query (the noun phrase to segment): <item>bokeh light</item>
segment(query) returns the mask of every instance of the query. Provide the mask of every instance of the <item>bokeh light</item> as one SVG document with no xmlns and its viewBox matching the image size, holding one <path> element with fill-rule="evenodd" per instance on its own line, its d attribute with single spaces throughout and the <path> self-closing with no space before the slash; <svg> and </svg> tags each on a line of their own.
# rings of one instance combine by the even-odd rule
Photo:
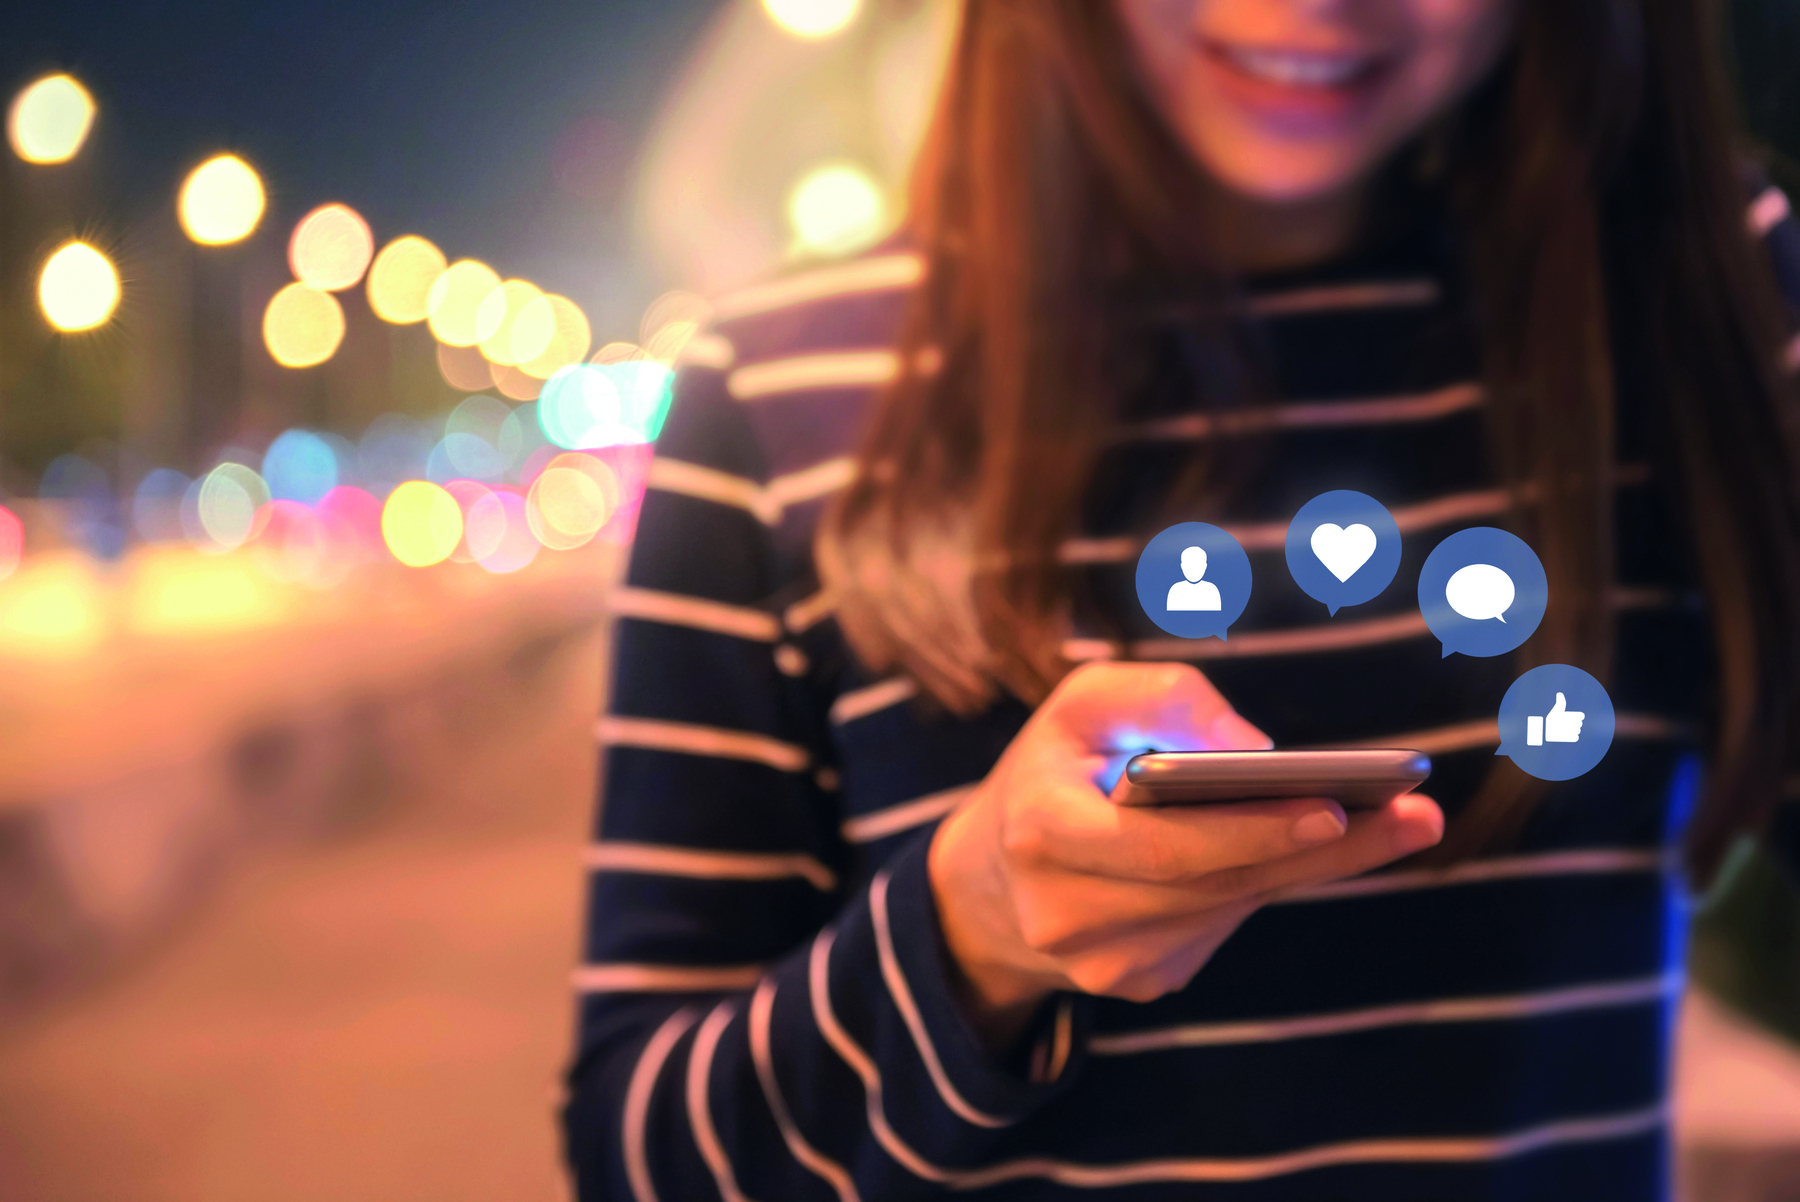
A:
<svg viewBox="0 0 1800 1202">
<path fill-rule="evenodd" d="M 860 10 L 860 0 L 763 0 L 763 8 L 772 21 L 786 33 L 804 40 L 817 40 L 835 35 L 849 26 Z"/>
<path fill-rule="evenodd" d="M 191 482 L 182 472 L 160 467 L 148 473 L 140 482 L 133 496 L 132 514 L 133 524 L 139 538 L 146 542 L 180 542 L 184 537 L 180 514 L 182 500 Z"/>
<path fill-rule="evenodd" d="M 240 241 L 254 231 L 265 209 L 266 197 L 261 179 L 251 166 L 235 155 L 221 154 L 205 161 L 188 175 L 179 194 L 178 213 L 182 226 L 192 240 L 203 245 L 223 245 Z"/>
<path fill-rule="evenodd" d="M 240 556 L 200 557 L 175 548 L 161 548 L 132 557 L 128 585 L 127 622 L 136 633 L 164 636 L 214 636 L 225 631 L 241 631 L 276 625 L 292 618 L 293 595 L 273 584 L 262 567 Z"/>
<path fill-rule="evenodd" d="M 477 313 L 476 328 L 489 331 L 479 341 L 482 354 L 493 363 L 512 366 L 534 359 L 547 349 L 556 331 L 555 312 L 545 299 L 542 291 L 528 281 L 513 279 L 504 282 L 485 297 Z"/>
<path fill-rule="evenodd" d="M 268 350 L 277 363 L 290 368 L 305 368 L 325 362 L 335 353 L 345 334 L 345 318 L 339 302 L 329 293 L 296 281 L 285 286 L 271 299 L 264 315 L 263 335 Z"/>
<path fill-rule="evenodd" d="M 584 454 L 563 454 L 554 459 L 533 482 L 528 493 L 526 513 L 531 530 L 541 544 L 550 549 L 570 550 L 590 542 L 618 508 L 621 488 L 609 467 Z"/>
<path fill-rule="evenodd" d="M 223 551 L 237 548 L 250 539 L 256 530 L 258 511 L 271 500 L 266 484 L 254 470 L 242 464 L 228 461 L 219 465 L 194 483 L 184 501 L 183 519 L 191 541 L 204 550 Z M 198 524 L 198 532 L 188 525 L 188 498 L 192 498 L 193 512 Z"/>
<path fill-rule="evenodd" d="M 830 163 L 811 170 L 795 186 L 790 195 L 787 212 L 796 251 L 827 255 L 843 255 L 862 248 L 877 240 L 886 228 L 887 212 L 881 187 L 867 171 L 851 163 Z"/>
<path fill-rule="evenodd" d="M 263 458 L 261 474 L 273 499 L 297 502 L 309 506 L 314 505 L 339 482 L 339 463 L 337 454 L 329 443 L 319 435 L 301 429 L 291 429 L 283 433 L 272 442 Z"/>
<path fill-rule="evenodd" d="M 24 542 L 24 532 L 22 520 L 5 506 L 0 506 L 0 581 L 12 576 L 23 558 Z"/>
<path fill-rule="evenodd" d="M 442 487 L 455 499 L 461 512 L 463 524 L 463 533 L 450 557 L 453 562 L 462 563 L 474 562 L 475 557 L 468 547 L 469 526 L 468 520 L 472 507 L 482 499 L 492 495 L 492 490 L 479 481 L 465 478 L 456 478 L 443 483 Z"/>
<path fill-rule="evenodd" d="M 460 347 L 474 346 L 493 334 L 504 317 L 505 309 L 484 308 L 483 302 L 501 285 L 500 277 L 487 265 L 475 260 L 460 260 L 447 268 L 432 284 L 427 297 L 427 320 L 433 336 L 445 344 Z M 483 326 L 484 316 L 495 324 Z"/>
<path fill-rule="evenodd" d="M 297 280 L 319 290 L 331 292 L 350 288 L 360 281 L 370 264 L 374 251 L 373 235 L 366 221 L 353 209 L 340 203 L 330 203 L 315 209 L 298 223 L 290 240 L 289 264 Z"/>
<path fill-rule="evenodd" d="M 49 256 L 40 275 L 38 293 L 40 307 L 47 321 L 59 331 L 76 332 L 96 328 L 108 320 L 118 305 L 121 293 L 120 281 L 116 269 L 104 254 L 85 242 L 71 240 Z"/>
<path fill-rule="evenodd" d="M 341 485 L 329 491 L 318 503 L 315 510 L 320 519 L 329 555 L 334 565 L 342 571 L 382 559 L 385 546 L 382 531 L 382 502 L 369 492 L 353 486 Z"/>
<path fill-rule="evenodd" d="M 576 450 L 655 441 L 668 411 L 673 374 L 667 365 L 654 360 L 638 359 L 614 363 L 580 365 L 564 369 L 546 383 L 538 404 L 538 419 L 546 437 L 557 446 Z"/>
<path fill-rule="evenodd" d="M 554 330 L 545 348 L 536 356 L 518 365 L 522 372 L 539 380 L 545 380 L 564 367 L 581 362 L 586 356 L 592 340 L 591 327 L 585 314 L 575 302 L 556 294 L 546 294 L 543 298 L 550 308 L 554 322 Z"/>
<path fill-rule="evenodd" d="M 454 497 L 438 485 L 426 481 L 412 480 L 399 485 L 387 499 L 382 512 L 382 534 L 389 551 L 402 563 L 412 567 L 425 567 L 441 562 L 452 554 L 462 536 L 463 526 L 462 512 Z"/>
<path fill-rule="evenodd" d="M 526 498 L 509 491 L 495 491 L 478 500 L 470 507 L 466 519 L 465 543 L 473 559 L 488 571 L 498 574 L 515 572 L 530 564 L 535 558 L 541 546 L 531 529 Z"/>
<path fill-rule="evenodd" d="M 64 553 L 38 556 L 21 568 L 0 592 L 0 655 L 40 659 L 73 658 L 95 652 L 106 635 L 105 595 L 91 562 L 79 554 Z"/>
<path fill-rule="evenodd" d="M 27 162 L 46 165 L 66 162 L 78 153 L 89 131 L 96 109 L 93 99 L 80 83 L 67 74 L 54 74 L 36 81 L 22 90 L 14 101 L 8 116 L 8 139 L 16 154 Z"/>
<path fill-rule="evenodd" d="M 489 368 L 495 388 L 503 395 L 514 401 L 534 401 L 540 395 L 544 381 L 526 373 L 518 367 L 490 363 Z"/>
<path fill-rule="evenodd" d="M 451 387 L 464 392 L 478 392 L 491 386 L 493 382 L 488 363 L 476 346 L 452 346 L 438 342 L 436 346 L 436 359 L 440 374 Z"/>
<path fill-rule="evenodd" d="M 433 285 L 446 269 L 448 260 L 436 246 L 422 237 L 407 235 L 390 242 L 376 257 L 369 270 L 367 291 L 372 309 L 382 320 L 396 324 L 410 324 L 425 320 L 428 315 L 428 301 Z"/>
</svg>

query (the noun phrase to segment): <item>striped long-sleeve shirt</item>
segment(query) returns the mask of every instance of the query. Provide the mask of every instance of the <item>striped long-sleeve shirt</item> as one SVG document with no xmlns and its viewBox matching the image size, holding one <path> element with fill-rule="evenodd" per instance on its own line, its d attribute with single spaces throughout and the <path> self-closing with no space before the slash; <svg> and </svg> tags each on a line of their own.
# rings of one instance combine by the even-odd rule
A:
<svg viewBox="0 0 1800 1202">
<path fill-rule="evenodd" d="M 627 586 L 617 596 L 616 680 L 601 728 L 604 800 L 593 845 L 579 1049 L 564 1123 L 583 1199 L 897 1199 L 973 1190 L 979 1197 L 1653 1199 L 1665 1193 L 1669 1025 L 1681 978 L 1684 917 L 1672 850 L 1699 779 L 1691 732 L 1708 680 L 1707 645 L 1690 575 L 1641 452 L 1624 439 L 1618 476 L 1617 742 L 1597 770 L 1551 789 L 1512 853 L 1437 870 L 1400 871 L 1326 885 L 1253 914 L 1184 990 L 1149 1005 L 1063 995 L 1047 1006 L 1016 1064 L 985 1056 L 951 1000 L 925 862 L 932 826 L 986 772 L 1029 715 L 1016 701 L 963 721 L 918 705 L 908 680 L 867 676 L 847 650 L 813 570 L 810 544 L 822 503 L 848 480 L 872 393 L 897 373 L 896 326 L 922 262 L 892 249 L 727 296 L 683 373 L 651 472 Z M 1064 550 L 1130 638 L 1076 638 L 1071 657 L 1190 660 L 1279 745 L 1359 744 L 1421 748 L 1436 762 L 1428 789 L 1453 815 L 1494 760 L 1497 704 L 1516 670 L 1510 658 L 1439 657 L 1411 587 L 1427 552 L 1457 528 L 1503 522 L 1514 498 L 1489 476 L 1473 338 L 1437 241 L 1409 235 L 1358 256 L 1262 287 L 1252 296 L 1279 399 L 1228 425 L 1175 401 L 1146 415 L 1100 462 L 1084 527 Z M 1260 465 L 1217 510 L 1190 515 L 1231 529 L 1255 570 L 1251 603 L 1228 642 L 1160 638 L 1135 604 L 1133 498 L 1171 474 L 1203 438 L 1250 440 L 1263 444 Z M 1401 570 L 1382 596 L 1331 617 L 1297 590 L 1282 558 L 1287 520 L 1309 497 L 1336 487 L 1366 492 L 1389 506 L 1404 538 Z M 1776 248 L 1784 283 L 1800 301 L 1800 239 L 1772 189 L 1751 207 L 1751 227 Z"/>
</svg>

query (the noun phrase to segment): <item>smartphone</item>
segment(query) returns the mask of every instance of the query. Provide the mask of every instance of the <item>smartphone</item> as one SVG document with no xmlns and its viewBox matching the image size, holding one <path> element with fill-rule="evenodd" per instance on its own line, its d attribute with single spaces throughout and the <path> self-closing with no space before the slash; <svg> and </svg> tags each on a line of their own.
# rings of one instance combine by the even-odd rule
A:
<svg viewBox="0 0 1800 1202">
<path fill-rule="evenodd" d="M 1349 750 L 1154 752 L 1137 755 L 1127 764 L 1120 804 L 1145 806 L 1202 804 L 1301 797 L 1324 797 L 1336 800 L 1346 808 L 1378 808 L 1422 783 L 1431 771 L 1430 757 L 1419 751 L 1402 749 Z"/>
</svg>

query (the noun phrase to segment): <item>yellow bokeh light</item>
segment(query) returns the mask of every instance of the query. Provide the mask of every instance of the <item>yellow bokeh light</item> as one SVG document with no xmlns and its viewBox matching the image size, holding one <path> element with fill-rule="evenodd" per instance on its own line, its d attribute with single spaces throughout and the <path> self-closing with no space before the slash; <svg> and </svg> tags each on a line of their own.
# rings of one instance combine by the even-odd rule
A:
<svg viewBox="0 0 1800 1202">
<path fill-rule="evenodd" d="M 368 295 L 372 309 L 382 320 L 397 324 L 409 324 L 425 320 L 428 315 L 428 299 L 433 285 L 446 269 L 447 259 L 436 246 L 422 237 L 407 235 L 391 241 L 376 257 L 368 273 Z"/>
<path fill-rule="evenodd" d="M 490 362 L 511 366 L 534 359 L 548 347 L 556 331 L 555 312 L 535 285 L 523 280 L 514 279 L 506 281 L 484 299 L 477 315 L 478 328 L 492 331 L 480 340 L 481 351 Z"/>
<path fill-rule="evenodd" d="M 106 595 L 89 560 L 77 552 L 58 552 L 40 556 L 20 569 L 0 592 L 0 657 L 70 658 L 93 653 L 107 634 Z"/>
<path fill-rule="evenodd" d="M 117 307 L 121 292 L 117 271 L 104 254 L 85 242 L 71 241 L 58 249 L 47 260 L 40 276 L 38 291 L 39 304 L 48 322 L 59 331 L 72 332 L 92 329 L 105 323 Z"/>
<path fill-rule="evenodd" d="M 8 119 L 8 138 L 15 152 L 25 161 L 37 164 L 54 164 L 68 161 L 79 151 L 91 126 L 96 107 L 90 95 L 80 83 L 67 74 L 55 74 L 36 81 L 22 90 L 12 105 Z"/>
<path fill-rule="evenodd" d="M 182 226 L 192 240 L 205 245 L 222 245 L 236 242 L 248 236 L 256 227 L 265 209 L 266 198 L 261 179 L 253 168 L 235 155 L 221 154 L 206 161 L 189 174 L 179 194 L 178 213 Z"/>
<path fill-rule="evenodd" d="M 590 324 L 581 308 L 568 298 L 554 294 L 546 294 L 543 298 L 550 308 L 554 321 L 554 331 L 542 353 L 518 365 L 521 371 L 540 380 L 546 380 L 562 368 L 582 361 L 586 355 L 592 339 Z"/>
<path fill-rule="evenodd" d="M 299 222 L 290 241 L 289 262 L 296 279 L 314 288 L 328 292 L 339 291 L 354 286 L 368 268 L 374 252 L 373 236 L 367 223 L 356 211 L 343 204 L 333 203 L 316 208 Z"/>
<path fill-rule="evenodd" d="M 546 381 L 527 374 L 519 368 L 505 365 L 489 364 L 489 371 L 494 386 L 503 396 L 516 401 L 529 401 L 538 399 Z"/>
<path fill-rule="evenodd" d="M 828 255 L 845 254 L 865 247 L 880 237 L 886 224 L 886 203 L 880 186 L 864 169 L 849 163 L 831 163 L 816 168 L 801 179 L 789 196 L 788 220 L 798 250 Z"/>
<path fill-rule="evenodd" d="M 495 332 L 493 327 L 484 327 L 481 323 L 483 303 L 501 284 L 499 276 L 487 265 L 475 260 L 460 260 L 447 268 L 431 285 L 427 299 L 427 320 L 433 336 L 447 345 L 464 347 L 476 345 Z M 490 307 L 489 316 L 497 319 L 504 316 L 503 308 L 496 316 Z"/>
<path fill-rule="evenodd" d="M 763 0 L 763 8 L 772 21 L 785 32 L 804 40 L 818 40 L 842 32 L 856 17 L 861 7 L 860 0 Z"/>
<path fill-rule="evenodd" d="M 454 552 L 463 534 L 463 515 L 456 499 L 446 490 L 430 482 L 414 480 L 403 483 L 388 497 L 382 512 L 382 535 L 391 553 L 402 563 L 412 567 L 424 567 L 444 561 Z"/>
<path fill-rule="evenodd" d="M 556 550 L 570 550 L 590 542 L 611 516 L 617 505 L 617 486 L 606 487 L 611 480 L 611 471 L 597 461 L 594 465 L 607 473 L 607 480 L 598 479 L 596 473 L 573 466 L 552 465 L 539 475 L 530 488 L 527 500 L 527 520 L 534 534 L 545 547 Z"/>
<path fill-rule="evenodd" d="M 345 333 L 345 318 L 338 300 L 327 292 L 296 282 L 283 287 L 270 301 L 263 319 L 263 336 L 271 356 L 282 366 L 293 368 L 310 367 L 326 361 L 335 353 Z"/>
<path fill-rule="evenodd" d="M 212 635 L 231 630 L 246 630 L 273 625 L 291 616 L 290 597 L 241 556 L 198 556 L 183 548 L 169 547 L 138 552 L 132 556 L 126 598 L 126 621 L 136 633 L 165 636 Z"/>
</svg>

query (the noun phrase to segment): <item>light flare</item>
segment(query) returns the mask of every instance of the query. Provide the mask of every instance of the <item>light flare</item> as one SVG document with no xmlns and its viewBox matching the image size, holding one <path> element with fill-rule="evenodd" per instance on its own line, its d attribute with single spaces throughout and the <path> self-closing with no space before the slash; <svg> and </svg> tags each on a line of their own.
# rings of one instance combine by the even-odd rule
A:
<svg viewBox="0 0 1800 1202">
<path fill-rule="evenodd" d="M 9 142 L 17 155 L 26 162 L 42 165 L 58 164 L 73 159 L 84 143 L 96 112 L 96 105 L 85 87 L 68 74 L 60 73 L 39 79 L 21 90 L 10 109 L 7 128 Z"/>
<path fill-rule="evenodd" d="M 241 241 L 256 229 L 266 206 L 266 197 L 261 178 L 251 166 L 236 155 L 221 154 L 207 160 L 193 170 L 182 185 L 178 200 L 178 215 L 182 226 L 192 240 L 203 245 L 224 245 Z"/>
<path fill-rule="evenodd" d="M 121 294 L 119 275 L 111 262 L 102 252 L 85 242 L 71 240 L 51 254 L 43 266 L 38 285 L 39 305 L 47 321 L 61 332 L 78 332 L 93 329 L 105 323 L 116 310 Z"/>
</svg>

